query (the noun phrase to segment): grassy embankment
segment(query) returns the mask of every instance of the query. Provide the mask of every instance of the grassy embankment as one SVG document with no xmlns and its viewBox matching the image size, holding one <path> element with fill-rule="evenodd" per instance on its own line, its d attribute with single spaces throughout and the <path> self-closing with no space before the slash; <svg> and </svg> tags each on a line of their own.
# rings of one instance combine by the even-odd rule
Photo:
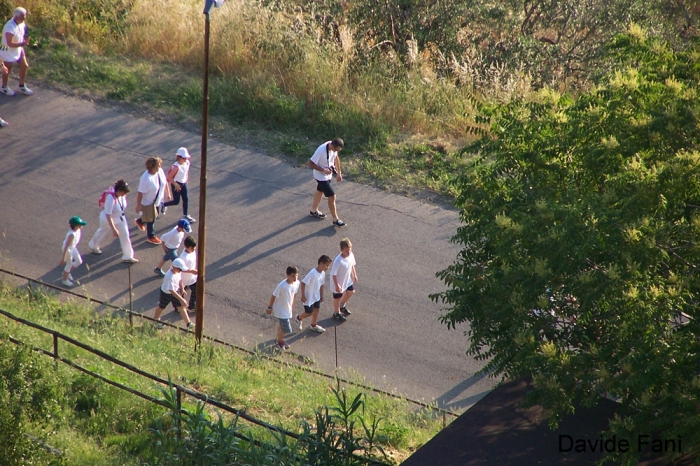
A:
<svg viewBox="0 0 700 466">
<path fill-rule="evenodd" d="M 335 404 L 330 388 L 333 382 L 302 370 L 294 363 L 282 364 L 205 342 L 196 354 L 193 350 L 193 336 L 170 330 L 159 331 L 135 318 L 133 329 L 124 318 L 99 317 L 91 307 L 72 302 L 64 303 L 39 293 L 30 299 L 26 291 L 0 284 L 0 308 L 69 336 L 146 371 L 199 391 L 270 423 L 299 433 L 302 419 L 314 423 L 314 410 Z M 164 409 L 58 364 L 57 374 L 65 390 L 73 395 L 64 410 L 67 421 L 55 427 L 48 443 L 66 453 L 70 465 L 108 465 L 139 464 L 133 457 L 143 456 L 149 445 L 147 428 L 153 426 L 153 419 L 163 416 Z M 382 418 L 378 433 L 387 437 L 383 444 L 396 460 L 403 458 L 438 432 L 443 419 L 436 419 L 429 411 L 417 411 L 406 401 L 367 393 L 364 419 Z M 78 348 L 61 344 L 59 354 L 97 373 L 153 396 L 160 396 L 156 385 Z M 53 345 L 51 336 L 1 317 L 0 340 L 5 342 L 8 335 L 52 352 Z M 358 390 L 348 387 L 349 395 L 354 396 Z M 186 405 L 192 407 L 193 399 Z"/>
<path fill-rule="evenodd" d="M 435 54 L 412 46 L 404 58 L 368 38 L 339 10 L 337 22 L 330 14 L 335 7 L 323 3 L 298 5 L 293 2 L 267 3 L 247 0 L 226 3 L 212 15 L 212 58 L 211 113 L 214 119 L 213 133 L 225 139 L 256 144 L 272 154 L 284 154 L 304 161 L 321 141 L 338 135 L 346 140 L 345 170 L 351 179 L 378 184 L 386 188 L 405 192 L 425 190 L 449 196 L 453 192 L 449 184 L 456 170 L 466 162 L 454 153 L 464 142 L 466 125 L 471 123 L 472 107 L 467 86 L 458 86 L 455 79 L 440 77 L 432 67 Z M 203 36 L 202 1 L 165 0 L 160 2 L 106 0 L 102 2 L 26 0 L 25 5 L 30 11 L 28 23 L 38 44 L 30 53 L 32 79 L 37 79 L 115 101 L 123 101 L 173 116 L 183 122 L 196 123 L 201 116 L 201 80 Z"/>
</svg>

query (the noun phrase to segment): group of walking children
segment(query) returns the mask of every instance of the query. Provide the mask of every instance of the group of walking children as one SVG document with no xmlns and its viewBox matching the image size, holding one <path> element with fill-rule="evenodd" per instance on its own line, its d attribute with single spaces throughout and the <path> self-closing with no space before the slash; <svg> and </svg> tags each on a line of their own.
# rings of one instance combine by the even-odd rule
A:
<svg viewBox="0 0 700 466">
<path fill-rule="evenodd" d="M 286 270 L 286 279 L 280 282 L 272 293 L 266 312 L 274 316 L 277 320 L 277 331 L 275 343 L 282 351 L 290 348 L 284 339 L 286 335 L 292 333 L 292 323 L 299 331 L 303 331 L 303 319 L 311 318 L 310 330 L 320 334 L 326 330 L 318 324 L 321 304 L 324 300 L 324 287 L 326 279 L 326 273 L 330 267 L 330 282 L 333 298 L 333 317 L 336 321 L 343 322 L 351 313 L 347 307 L 347 303 L 355 292 L 354 286 L 357 282 L 356 263 L 352 248 L 352 243 L 347 237 L 340 241 L 340 252 L 332 262 L 328 255 L 321 255 L 317 262 L 317 266 L 308 273 L 300 283 L 298 279 L 298 268 L 292 265 L 288 266 Z M 294 304 L 298 293 L 300 297 L 304 312 L 294 316 Z"/>
<path fill-rule="evenodd" d="M 149 157 L 146 161 L 146 170 L 140 179 L 136 203 L 136 210 L 140 217 L 135 220 L 139 229 L 147 231 L 147 242 L 163 246 L 164 255 L 153 271 L 163 279 L 159 302 L 155 317 L 158 321 L 163 310 L 171 301 L 190 328 L 192 324 L 186 311 L 195 309 L 197 272 L 196 242 L 193 238 L 184 236 L 192 231 L 191 224 L 195 219 L 188 215 L 188 191 L 187 186 L 190 162 L 190 155 L 186 148 L 182 147 L 176 151 L 176 160 L 166 176 L 161 168 L 162 160 L 157 157 Z M 99 255 L 112 238 L 119 238 L 122 252 L 122 261 L 131 264 L 137 263 L 131 242 L 128 222 L 126 216 L 127 196 L 131 189 L 123 178 L 101 194 L 97 204 L 101 209 L 98 228 L 88 245 L 92 253 Z M 77 283 L 72 274 L 73 270 L 84 262 L 77 248 L 81 238 L 81 229 L 88 223 L 77 215 L 69 219 L 69 229 L 64 240 L 60 265 L 64 266 L 61 283 L 65 286 L 73 286 Z M 164 214 L 167 207 L 179 204 L 182 199 L 183 217 L 172 230 L 156 238 L 154 224 L 160 213 Z M 167 272 L 163 272 L 163 267 L 170 260 L 173 265 Z M 177 253 L 184 240 L 184 248 L 181 254 Z M 189 294 L 189 302 L 184 299 Z"/>
</svg>

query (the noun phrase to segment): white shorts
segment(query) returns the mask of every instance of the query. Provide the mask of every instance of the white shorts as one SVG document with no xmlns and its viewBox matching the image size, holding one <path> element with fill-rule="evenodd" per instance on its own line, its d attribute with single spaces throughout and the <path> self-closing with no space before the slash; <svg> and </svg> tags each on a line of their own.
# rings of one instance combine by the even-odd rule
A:
<svg viewBox="0 0 700 466">
<path fill-rule="evenodd" d="M 80 254 L 77 248 L 69 248 L 66 252 L 65 262 L 66 262 L 65 266 L 64 271 L 70 273 L 73 267 L 77 267 L 82 264 L 82 259 Z"/>
</svg>

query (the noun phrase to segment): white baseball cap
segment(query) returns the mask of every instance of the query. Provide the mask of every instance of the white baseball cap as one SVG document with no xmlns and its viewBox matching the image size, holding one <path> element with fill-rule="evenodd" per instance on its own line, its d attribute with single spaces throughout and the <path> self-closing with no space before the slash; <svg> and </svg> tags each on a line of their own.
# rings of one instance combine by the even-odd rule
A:
<svg viewBox="0 0 700 466">
<path fill-rule="evenodd" d="M 181 147 L 177 150 L 176 155 L 186 159 L 192 158 L 191 157 L 186 147 Z"/>
<path fill-rule="evenodd" d="M 172 267 L 178 268 L 182 271 L 187 271 L 188 269 L 185 263 L 181 258 L 176 258 L 172 263 Z"/>
</svg>

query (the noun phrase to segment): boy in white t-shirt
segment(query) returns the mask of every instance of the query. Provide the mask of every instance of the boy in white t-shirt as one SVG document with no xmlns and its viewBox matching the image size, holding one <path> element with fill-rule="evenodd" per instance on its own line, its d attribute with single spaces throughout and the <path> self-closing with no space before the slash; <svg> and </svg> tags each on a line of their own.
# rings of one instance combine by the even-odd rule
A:
<svg viewBox="0 0 700 466">
<path fill-rule="evenodd" d="M 301 301 L 304 308 L 304 313 L 296 316 L 293 320 L 300 332 L 303 328 L 302 320 L 312 315 L 310 330 L 319 333 L 325 332 L 325 329 L 317 323 L 320 310 L 320 306 L 323 301 L 323 289 L 325 282 L 325 273 L 331 265 L 332 261 L 327 255 L 322 255 L 318 260 L 317 267 L 313 269 L 305 276 L 300 285 L 300 291 Z"/>
<path fill-rule="evenodd" d="M 293 310 L 295 298 L 299 290 L 300 286 L 298 279 L 298 269 L 294 266 L 288 266 L 286 270 L 286 279 L 279 283 L 273 292 L 266 310 L 267 315 L 273 314 L 278 321 L 277 335 L 275 339 L 276 344 L 281 350 L 285 350 L 290 347 L 284 340 L 285 335 L 292 332 L 290 321 L 293 315 Z"/>
<path fill-rule="evenodd" d="M 355 291 L 354 285 L 358 280 L 355 267 L 356 263 L 354 255 L 352 252 L 352 244 L 348 238 L 344 238 L 340 243 L 341 253 L 334 259 L 331 271 L 331 286 L 333 291 L 334 307 L 333 319 L 342 322 L 352 313 L 347 309 L 346 305 L 350 298 L 354 295 Z"/>
<path fill-rule="evenodd" d="M 82 259 L 78 250 L 77 245 L 81 238 L 81 229 L 88 223 L 77 216 L 75 216 L 69 219 L 69 224 L 70 228 L 65 237 L 62 248 L 62 258 L 59 265 L 65 265 L 62 277 L 62 284 L 66 286 L 74 286 L 73 278 L 70 271 L 82 264 Z"/>
<path fill-rule="evenodd" d="M 182 276 L 181 272 L 186 272 L 187 268 L 184 262 L 179 258 L 174 260 L 170 270 L 164 275 L 162 284 L 160 288 L 160 293 L 159 304 L 155 312 L 154 318 L 159 322 L 163 310 L 171 303 L 180 314 L 182 318 L 186 323 L 187 330 L 193 329 L 194 325 L 190 320 L 187 311 L 187 302 L 184 297 L 186 293 L 183 288 L 182 283 Z M 158 322 L 156 328 L 161 329 L 164 327 L 162 323 Z"/>
<path fill-rule="evenodd" d="M 190 296 L 188 306 L 188 311 L 194 311 L 196 308 L 196 298 L 197 274 L 198 276 L 197 265 L 196 242 L 190 235 L 184 239 L 184 249 L 179 258 L 183 260 L 187 268 L 187 271 L 182 273 L 182 283 L 185 290 L 189 292 Z"/>
<path fill-rule="evenodd" d="M 176 226 L 171 231 L 166 233 L 161 236 L 162 246 L 165 254 L 159 263 L 154 269 L 154 273 L 162 277 L 165 275 L 162 268 L 166 261 L 173 261 L 178 258 L 178 250 L 183 240 L 186 233 L 190 233 L 192 230 L 189 222 L 185 219 L 181 219 Z"/>
</svg>

